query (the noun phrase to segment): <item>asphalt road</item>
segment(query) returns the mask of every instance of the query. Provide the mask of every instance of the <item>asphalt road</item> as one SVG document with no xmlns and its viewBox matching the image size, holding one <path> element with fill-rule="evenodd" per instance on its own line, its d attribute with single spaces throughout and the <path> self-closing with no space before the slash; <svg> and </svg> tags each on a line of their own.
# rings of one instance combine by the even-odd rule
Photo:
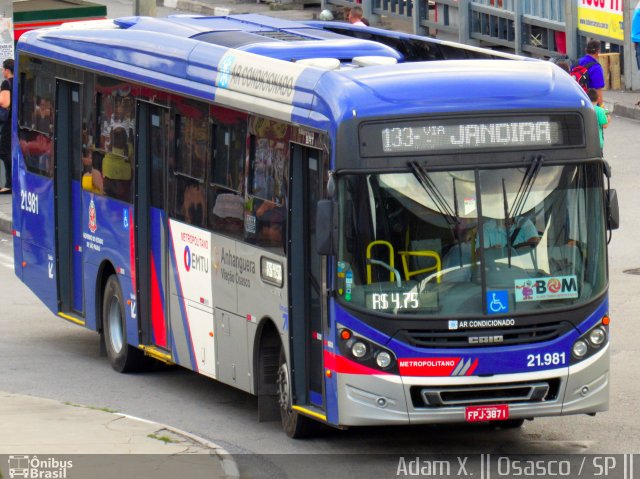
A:
<svg viewBox="0 0 640 479">
<path fill-rule="evenodd" d="M 640 306 L 640 275 L 627 272 L 640 269 L 638 186 L 640 182 L 640 146 L 639 123 L 615 117 L 606 134 L 605 155 L 613 167 L 612 186 L 619 191 L 622 227 L 614 233 L 610 248 L 612 340 L 611 410 L 595 417 L 579 416 L 537 419 L 514 431 L 493 430 L 483 426 L 426 426 L 383 428 L 360 428 L 344 431 L 328 430 L 315 439 L 303 441 L 290 440 L 282 432 L 278 422 L 258 423 L 256 419 L 256 400 L 249 395 L 177 367 L 161 367 L 148 374 L 120 375 L 111 369 L 106 358 L 99 355 L 98 335 L 53 316 L 14 275 L 11 237 L 0 234 L 0 365 L 0 390 L 38 396 L 111 409 L 175 426 L 216 442 L 234 454 L 244 478 L 288 477 L 387 477 L 379 471 L 386 466 L 395 477 L 397 457 L 441 453 L 469 454 L 534 453 L 640 453 L 640 406 L 638 310 Z M 376 460 L 357 454 L 392 454 L 396 458 L 383 456 Z M 329 459 L 321 454 L 336 454 Z"/>
</svg>

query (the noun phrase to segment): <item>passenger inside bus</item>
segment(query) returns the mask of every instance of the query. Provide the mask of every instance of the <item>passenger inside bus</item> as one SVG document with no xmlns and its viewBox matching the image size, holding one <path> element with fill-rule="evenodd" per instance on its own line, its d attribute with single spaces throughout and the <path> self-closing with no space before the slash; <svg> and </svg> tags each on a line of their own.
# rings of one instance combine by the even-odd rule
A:
<svg viewBox="0 0 640 479">
<path fill-rule="evenodd" d="M 183 212 L 182 210 L 183 217 L 186 222 L 195 226 L 204 226 L 205 214 L 205 196 L 201 185 L 197 183 L 193 183 L 185 188 L 182 205 L 183 205 Z"/>
<path fill-rule="evenodd" d="M 132 167 L 128 157 L 128 134 L 126 129 L 120 125 L 113 128 L 111 136 L 112 147 L 110 152 L 105 155 L 102 161 L 102 172 L 105 194 L 126 201 L 130 200 L 130 191 L 132 175 Z"/>
<path fill-rule="evenodd" d="M 284 234 L 284 226 L 285 218 L 284 207 L 270 201 L 261 201 L 254 200 L 254 204 L 259 203 L 255 211 L 257 223 L 257 234 L 258 242 L 267 246 L 277 246 L 282 245 Z"/>
<path fill-rule="evenodd" d="M 104 193 L 104 189 L 102 173 L 101 174 L 103 154 L 88 148 L 82 158 L 83 165 L 82 188 L 93 193 L 102 194 Z"/>
<path fill-rule="evenodd" d="M 43 97 L 39 97 L 35 108 L 34 123 L 34 129 L 40 132 L 47 134 L 51 134 L 52 126 L 52 120 L 51 101 Z"/>
<path fill-rule="evenodd" d="M 53 176 L 53 163 L 51 160 L 52 146 L 52 142 L 48 135 L 36 131 L 32 131 L 20 137 L 20 146 L 26 162 L 33 169 L 47 176 Z"/>
</svg>

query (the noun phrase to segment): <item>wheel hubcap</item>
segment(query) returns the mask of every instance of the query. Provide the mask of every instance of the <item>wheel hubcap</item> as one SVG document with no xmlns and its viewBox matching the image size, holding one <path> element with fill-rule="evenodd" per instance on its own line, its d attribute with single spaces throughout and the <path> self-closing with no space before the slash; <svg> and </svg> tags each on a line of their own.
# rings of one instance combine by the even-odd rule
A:
<svg viewBox="0 0 640 479">
<path fill-rule="evenodd" d="M 278 377 L 277 381 L 279 394 L 279 405 L 281 409 L 287 411 L 290 409 L 289 386 L 289 382 L 288 375 L 289 377 L 288 369 L 286 364 L 281 364 L 278 371 Z"/>
<path fill-rule="evenodd" d="M 117 298 L 112 298 L 109 306 L 108 319 L 108 325 L 110 342 L 113 350 L 118 353 L 122 350 L 124 342 L 123 327 L 120 306 Z"/>
</svg>

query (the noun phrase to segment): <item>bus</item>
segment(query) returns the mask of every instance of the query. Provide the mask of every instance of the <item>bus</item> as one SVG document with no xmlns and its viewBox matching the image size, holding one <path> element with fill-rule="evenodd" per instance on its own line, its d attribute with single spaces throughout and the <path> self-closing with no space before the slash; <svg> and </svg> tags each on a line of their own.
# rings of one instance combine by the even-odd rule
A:
<svg viewBox="0 0 640 479">
<path fill-rule="evenodd" d="M 113 369 L 122 373 L 144 369 L 152 359 L 181 366 L 256 396 L 260 420 L 280 420 L 289 437 L 312 435 L 319 423 L 343 429 L 351 426 L 483 422 L 510 429 L 536 417 L 607 411 L 609 384 L 609 324 L 607 245 L 619 215 L 609 165 L 603 160 L 593 106 L 577 83 L 551 63 L 428 38 L 334 22 L 297 22 L 250 14 L 218 17 L 176 15 L 165 18 L 130 17 L 27 32 L 18 41 L 13 123 L 13 209 L 15 273 L 55 315 L 98 333 Z"/>
</svg>

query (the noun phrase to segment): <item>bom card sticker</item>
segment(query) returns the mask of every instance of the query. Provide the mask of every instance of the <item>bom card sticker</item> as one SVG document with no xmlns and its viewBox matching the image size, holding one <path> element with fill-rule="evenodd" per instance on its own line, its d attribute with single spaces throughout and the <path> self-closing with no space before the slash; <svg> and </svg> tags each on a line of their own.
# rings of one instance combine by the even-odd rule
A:
<svg viewBox="0 0 640 479">
<path fill-rule="evenodd" d="M 515 301 L 520 302 L 550 300 L 579 298 L 577 278 L 574 274 L 569 276 L 562 276 L 546 278 L 532 278 L 515 280 Z"/>
</svg>

